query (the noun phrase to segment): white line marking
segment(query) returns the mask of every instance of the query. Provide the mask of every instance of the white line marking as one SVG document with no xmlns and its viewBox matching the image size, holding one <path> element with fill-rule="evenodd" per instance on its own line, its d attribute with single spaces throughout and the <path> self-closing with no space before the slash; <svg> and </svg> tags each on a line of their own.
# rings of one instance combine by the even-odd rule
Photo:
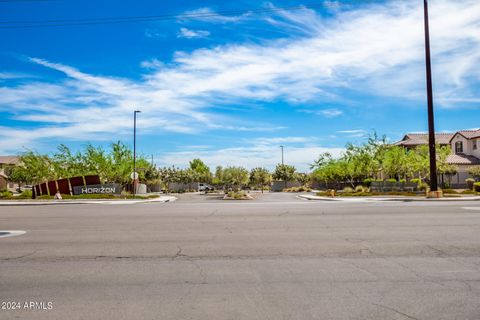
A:
<svg viewBox="0 0 480 320">
<path fill-rule="evenodd" d="M 480 207 L 462 207 L 462 209 L 469 210 L 478 210 L 476 211 L 480 210 Z"/>
<path fill-rule="evenodd" d="M 17 236 L 22 235 L 26 233 L 26 231 L 18 230 L 0 230 L 0 238 L 10 237 L 13 236 Z"/>
</svg>

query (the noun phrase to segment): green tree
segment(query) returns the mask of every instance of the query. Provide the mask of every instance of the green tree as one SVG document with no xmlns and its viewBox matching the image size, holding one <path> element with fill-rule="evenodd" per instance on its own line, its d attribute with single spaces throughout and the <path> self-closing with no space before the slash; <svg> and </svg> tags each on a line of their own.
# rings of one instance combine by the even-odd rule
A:
<svg viewBox="0 0 480 320">
<path fill-rule="evenodd" d="M 309 181 L 310 183 L 311 177 L 306 173 L 296 173 L 294 180 L 299 182 L 303 186 L 308 184 Z"/>
<path fill-rule="evenodd" d="M 250 173 L 250 181 L 252 185 L 256 187 L 260 187 L 263 193 L 265 187 L 270 185 L 272 181 L 272 176 L 267 169 L 259 167 L 252 169 Z"/>
<path fill-rule="evenodd" d="M 233 188 L 236 192 L 244 186 L 248 185 L 249 181 L 249 173 L 247 169 L 240 167 L 228 167 L 223 169 L 222 178 L 223 183 L 225 184 L 227 188 Z"/>
<path fill-rule="evenodd" d="M 169 191 L 169 187 L 170 183 L 179 182 L 179 170 L 173 166 L 171 167 L 166 167 L 158 169 L 158 175 L 164 188 L 168 193 Z"/>
<path fill-rule="evenodd" d="M 476 180 L 480 179 L 480 166 L 476 166 L 469 168 L 468 173 L 475 178 L 476 178 Z"/>
<path fill-rule="evenodd" d="M 327 164 L 331 162 L 333 160 L 332 156 L 329 152 L 325 152 L 325 153 L 320 154 L 317 160 L 315 160 L 313 164 L 310 164 L 310 168 L 311 170 L 315 170 L 323 167 Z"/>
<path fill-rule="evenodd" d="M 52 180 L 56 178 L 56 176 L 52 160 L 46 155 L 42 155 L 36 152 L 31 151 L 27 151 L 20 155 L 20 164 L 13 169 L 11 173 L 14 177 L 25 179 L 24 181 L 30 183 L 35 184 L 43 182 L 48 180 Z"/>
<path fill-rule="evenodd" d="M 198 182 L 209 183 L 212 181 L 212 174 L 209 167 L 201 160 L 199 159 L 194 159 L 189 163 L 190 165 L 190 169 L 195 173 L 198 178 Z"/>
<path fill-rule="evenodd" d="M 74 154 L 67 146 L 63 145 L 58 146 L 57 150 L 52 156 L 40 154 L 32 151 L 27 151 L 20 155 L 20 165 L 16 167 L 12 173 L 19 179 L 35 184 L 47 181 L 78 176 L 99 174 L 101 181 L 125 184 L 131 183 L 130 175 L 133 170 L 133 152 L 124 144 L 120 142 L 110 144 L 111 151 L 106 151 L 100 147 L 95 147 L 90 144 L 88 144 L 81 150 Z M 149 177 L 153 177 L 158 176 L 157 171 L 144 157 L 140 156 L 137 159 L 137 164 L 140 180 L 144 181 Z"/>
<path fill-rule="evenodd" d="M 407 153 L 405 148 L 397 146 L 392 146 L 386 150 L 383 154 L 383 158 L 382 162 L 383 166 L 383 172 L 390 177 L 395 177 L 393 178 L 399 179 L 406 178 L 409 172 L 408 159 Z"/>
<path fill-rule="evenodd" d="M 296 170 L 294 166 L 282 164 L 278 164 L 275 169 L 273 176 L 274 179 L 284 181 L 284 186 L 286 189 L 287 185 L 287 181 L 294 181 L 296 173 Z"/>
</svg>

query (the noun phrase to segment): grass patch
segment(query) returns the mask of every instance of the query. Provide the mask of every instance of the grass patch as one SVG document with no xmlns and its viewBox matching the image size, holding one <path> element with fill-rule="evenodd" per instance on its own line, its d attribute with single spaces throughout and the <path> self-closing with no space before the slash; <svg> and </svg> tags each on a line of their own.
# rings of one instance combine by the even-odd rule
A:
<svg viewBox="0 0 480 320">
<path fill-rule="evenodd" d="M 336 196 L 345 197 L 362 197 L 383 196 L 410 196 L 408 197 L 416 196 L 420 196 L 424 193 L 420 194 L 413 192 L 388 192 L 384 193 L 380 192 L 338 192 L 340 193 L 335 193 Z M 328 191 L 322 191 L 315 194 L 318 196 L 331 196 L 331 193 Z"/>
<path fill-rule="evenodd" d="M 473 190 L 467 189 L 465 190 L 464 190 L 460 193 L 462 194 L 466 194 L 475 195 L 478 193 Z"/>
<path fill-rule="evenodd" d="M 449 188 L 441 190 L 443 191 L 443 194 L 458 194 L 458 192 L 453 189 L 450 189 Z"/>
<path fill-rule="evenodd" d="M 284 192 L 310 192 L 311 190 L 311 188 L 303 186 L 299 187 L 294 187 L 288 188 L 281 190 Z"/>
</svg>

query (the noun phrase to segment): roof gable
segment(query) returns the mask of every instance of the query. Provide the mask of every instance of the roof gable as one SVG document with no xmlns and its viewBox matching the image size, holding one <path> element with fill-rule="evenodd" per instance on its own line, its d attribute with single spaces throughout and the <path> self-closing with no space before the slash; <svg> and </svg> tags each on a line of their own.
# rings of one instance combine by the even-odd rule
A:
<svg viewBox="0 0 480 320">
<path fill-rule="evenodd" d="M 16 156 L 0 156 L 0 164 L 4 164 L 13 165 L 18 164 L 20 161 L 20 157 Z"/>
</svg>

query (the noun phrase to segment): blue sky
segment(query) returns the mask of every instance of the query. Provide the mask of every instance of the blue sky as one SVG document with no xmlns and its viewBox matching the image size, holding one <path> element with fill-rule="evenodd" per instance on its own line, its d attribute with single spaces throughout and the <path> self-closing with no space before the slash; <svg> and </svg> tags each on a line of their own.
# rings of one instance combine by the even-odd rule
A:
<svg viewBox="0 0 480 320">
<path fill-rule="evenodd" d="M 322 152 L 340 153 L 346 142 L 362 142 L 366 134 L 374 130 L 394 141 L 407 132 L 427 131 L 423 37 L 423 1 L 276 1 L 270 2 L 248 1 L 126 1 L 10 1 L 0 5 L 0 154 L 15 154 L 28 148 L 43 152 L 52 152 L 60 142 L 77 149 L 88 142 L 105 146 L 116 139 L 132 145 L 132 113 L 135 108 L 142 110 L 138 122 L 138 151 L 149 157 L 152 153 L 156 164 L 184 166 L 194 157 L 200 157 L 210 166 L 222 165 L 263 166 L 273 168 L 280 160 L 280 145 L 285 145 L 285 161 L 303 170 Z M 456 1 L 430 0 L 436 124 L 437 131 L 452 131 L 479 127 L 480 105 L 480 3 L 475 0 Z M 29 24 L 33 21 L 87 19 L 154 15 L 170 15 L 169 20 L 75 26 L 20 28 L 8 28 Z M 304 9 L 249 13 L 247 9 L 280 8 L 305 5 Z M 195 18 L 181 18 L 172 16 L 193 13 Z M 220 14 L 231 9 L 240 12 L 233 15 Z"/>
</svg>

